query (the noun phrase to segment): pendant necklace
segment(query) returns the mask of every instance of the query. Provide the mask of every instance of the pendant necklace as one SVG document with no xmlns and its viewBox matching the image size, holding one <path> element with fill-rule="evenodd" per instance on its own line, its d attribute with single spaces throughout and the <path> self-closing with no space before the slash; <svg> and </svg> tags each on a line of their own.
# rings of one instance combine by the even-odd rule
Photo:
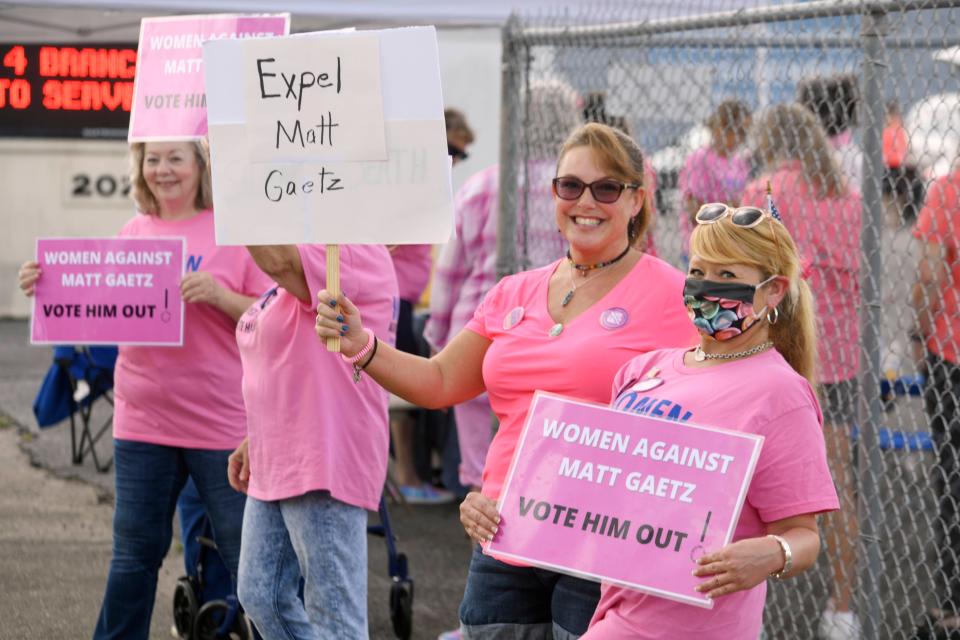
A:
<svg viewBox="0 0 960 640">
<path fill-rule="evenodd" d="M 578 288 L 574 276 L 574 271 L 571 267 L 570 272 L 570 290 L 565 295 L 561 302 L 561 307 L 567 307 L 573 298 L 574 295 Z M 588 279 L 584 273 L 585 281 L 579 286 L 582 287 L 592 281 L 597 280 L 600 274 Z"/>
<path fill-rule="evenodd" d="M 591 271 L 604 269 L 616 264 L 628 254 L 631 248 L 629 244 L 624 251 L 610 260 L 592 264 L 582 264 L 574 261 L 569 250 L 567 252 L 567 260 L 570 266 L 570 289 L 564 296 L 561 301 L 561 307 L 566 308 L 572 300 L 578 288 L 574 276 L 574 270 L 578 271 L 586 278 L 587 273 Z M 563 332 L 564 328 L 563 322 L 557 322 L 550 329 L 548 333 L 549 337 L 557 337 Z M 597 275 L 584 281 L 580 286 L 581 288 L 590 282 L 598 279 L 601 274 Z"/>
<path fill-rule="evenodd" d="M 614 265 L 624 258 L 629 253 L 630 247 L 629 244 L 625 250 L 611 260 L 593 264 L 581 264 L 574 261 L 569 250 L 567 252 L 567 259 L 571 267 L 570 276 L 571 286 L 570 290 L 566 293 L 561 302 L 561 307 L 566 307 L 572 300 L 577 288 L 573 274 L 574 269 L 578 271 L 585 277 L 588 272 L 605 268 Z M 591 280 L 586 280 L 582 286 Z"/>
<path fill-rule="evenodd" d="M 750 356 L 766 350 L 774 346 L 773 341 L 766 341 L 748 349 L 740 352 L 711 354 L 703 351 L 700 345 L 697 345 L 694 351 L 694 360 L 698 362 L 702 362 L 706 360 L 731 360 Z"/>
</svg>

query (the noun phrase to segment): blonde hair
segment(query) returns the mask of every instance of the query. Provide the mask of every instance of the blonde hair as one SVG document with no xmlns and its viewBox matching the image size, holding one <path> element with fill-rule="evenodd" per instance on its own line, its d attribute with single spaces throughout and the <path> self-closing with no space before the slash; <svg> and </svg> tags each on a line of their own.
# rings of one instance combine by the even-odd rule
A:
<svg viewBox="0 0 960 640">
<path fill-rule="evenodd" d="M 820 198 L 838 197 L 846 194 L 845 180 L 823 128 L 812 113 L 799 104 L 779 104 L 768 109 L 756 120 L 751 132 L 755 153 L 765 165 L 765 169 L 772 170 L 776 164 L 784 160 L 796 160 L 800 162 L 804 177 Z"/>
<path fill-rule="evenodd" d="M 706 261 L 722 264 L 747 264 L 762 271 L 762 280 L 777 275 L 786 277 L 789 282 L 787 293 L 778 306 L 779 318 L 776 323 L 769 325 L 770 336 L 776 348 L 795 371 L 814 384 L 817 358 L 816 333 L 812 295 L 808 285 L 802 277 L 802 270 L 797 248 L 790 234 L 781 223 L 769 218 L 753 228 L 737 227 L 727 217 L 717 223 L 697 226 L 691 238 L 691 255 L 695 254 Z"/>
<path fill-rule="evenodd" d="M 143 176 L 143 167 L 146 143 L 142 142 L 138 142 L 130 144 L 130 172 L 131 196 L 140 211 L 151 216 L 159 213 L 159 204 L 156 198 L 149 188 Z M 212 181 L 210 173 L 209 146 L 205 139 L 190 141 L 184 141 L 193 147 L 200 174 L 198 189 L 194 205 L 199 211 L 213 208 Z"/>
<path fill-rule="evenodd" d="M 588 123 L 575 130 L 567 139 L 560 151 L 557 167 L 570 150 L 581 147 L 587 147 L 591 150 L 598 165 L 614 179 L 627 183 L 635 183 L 644 189 L 644 159 L 643 152 L 633 139 L 620 130 L 604 124 L 596 123 Z M 638 238 L 644 237 L 650 221 L 649 199 L 645 195 L 640 209 L 631 219 L 628 226 L 628 238 L 632 246 Z"/>
</svg>

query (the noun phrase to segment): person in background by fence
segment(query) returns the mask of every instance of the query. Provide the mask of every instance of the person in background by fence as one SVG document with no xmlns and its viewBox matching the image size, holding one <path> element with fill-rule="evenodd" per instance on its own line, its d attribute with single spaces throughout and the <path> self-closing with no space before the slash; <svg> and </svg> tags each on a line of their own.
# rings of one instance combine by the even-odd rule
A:
<svg viewBox="0 0 960 640">
<path fill-rule="evenodd" d="M 941 599 L 937 607 L 932 609 L 913 635 L 915 640 L 960 639 L 960 493 L 960 332 L 960 180 L 960 167 L 931 183 L 914 231 L 915 236 L 923 243 L 922 255 L 918 265 L 919 276 L 913 292 L 913 304 L 917 314 L 916 330 L 909 337 L 916 347 L 918 366 L 927 370 L 927 385 L 924 392 L 924 405 L 937 450 L 937 465 L 932 472 L 939 503 L 937 539 L 939 551 L 938 587 Z"/>
<path fill-rule="evenodd" d="M 797 85 L 797 101 L 817 117 L 834 149 L 841 170 L 846 179 L 848 187 L 858 193 L 862 192 L 863 170 L 863 152 L 853 138 L 853 127 L 857 126 L 860 97 L 857 77 L 852 74 L 840 74 L 836 76 L 808 78 Z"/>
<path fill-rule="evenodd" d="M 121 345 L 115 373 L 114 445 L 116 501 L 113 528 L 113 555 L 94 639 L 144 639 L 148 638 L 159 570 L 172 541 L 172 525 L 177 499 L 188 477 L 192 478 L 208 514 L 218 550 L 235 582 L 239 562 L 244 497 L 227 484 L 227 458 L 246 433 L 246 418 L 241 389 L 241 365 L 234 334 L 238 317 L 271 283 L 241 247 L 216 246 L 207 144 L 199 141 L 134 143 L 131 147 L 132 195 L 139 211 L 121 230 L 120 237 L 185 237 L 188 261 L 196 270 L 183 276 L 180 293 L 186 303 L 182 348 Z M 21 267 L 20 285 L 29 296 L 41 275 L 34 261 Z"/>
<path fill-rule="evenodd" d="M 731 543 L 720 549 L 708 549 L 698 560 L 693 574 L 705 579 L 696 589 L 714 599 L 712 610 L 699 608 L 605 583 L 600 602 L 584 640 L 711 640 L 756 639 L 760 634 L 768 577 L 791 578 L 815 564 L 820 544 L 816 515 L 839 507 L 826 459 L 820 412 L 813 386 L 816 346 L 813 300 L 803 277 L 796 247 L 784 226 L 758 207 L 731 208 L 722 203 L 708 203 L 696 215 L 697 226 L 692 236 L 689 272 L 683 292 L 684 301 L 701 336 L 697 348 L 663 349 L 635 357 L 617 373 L 611 405 L 618 407 L 618 397 L 644 379 L 659 379 L 661 396 L 691 412 L 692 422 L 763 435 L 764 442 Z"/>
<path fill-rule="evenodd" d="M 555 181 L 555 223 L 569 243 L 568 256 L 541 268 L 505 277 L 486 295 L 468 324 L 433 359 L 419 359 L 382 345 L 374 356 L 362 359 L 367 373 L 395 394 L 423 406 L 450 406 L 487 391 L 501 424 L 488 452 L 483 475 L 482 493 L 471 492 L 461 506 L 461 523 L 476 545 L 460 610 L 462 636 L 472 639 L 513 638 L 576 638 L 585 631 L 599 596 L 599 584 L 541 569 L 503 563 L 483 554 L 481 548 L 496 532 L 499 519 L 496 506 L 534 392 L 539 389 L 593 401 L 606 401 L 614 373 L 630 357 L 656 348 L 694 344 L 695 334 L 679 296 L 683 276 L 671 266 L 630 247 L 638 235 L 644 234 L 647 218 L 643 188 L 643 156 L 638 146 L 626 135 L 605 125 L 590 123 L 577 129 L 562 147 Z M 321 338 L 340 334 L 345 355 L 357 354 L 368 340 L 358 311 L 346 297 L 334 301 L 327 291 L 319 295 L 317 331 Z"/>
<path fill-rule="evenodd" d="M 690 236 L 693 229 L 693 216 L 705 202 L 725 202 L 737 207 L 750 176 L 751 167 L 749 159 L 741 152 L 751 121 L 751 111 L 744 102 L 732 99 L 722 101 L 705 121 L 710 133 L 710 143 L 692 152 L 685 161 L 678 178 L 679 195 L 681 200 L 680 214 L 681 250 L 684 261 L 687 261 Z"/>
<path fill-rule="evenodd" d="M 827 518 L 825 526 L 834 580 L 832 595 L 821 617 L 818 632 L 825 640 L 848 640 L 860 637 L 860 622 L 851 609 L 856 568 L 856 543 L 859 530 L 856 519 L 855 478 L 851 440 L 855 421 L 859 362 L 859 263 L 861 202 L 859 194 L 848 186 L 822 127 L 810 111 L 797 104 L 780 104 L 760 113 L 751 133 L 756 157 L 762 165 L 763 173 L 746 187 L 742 201 L 744 205 L 765 206 L 768 184 L 772 189 L 782 220 L 794 238 L 819 311 L 816 316 L 820 339 L 818 380 L 820 387 L 828 457 L 843 509 Z"/>
<path fill-rule="evenodd" d="M 431 245 L 392 245 L 389 249 L 400 289 L 400 303 L 396 344 L 397 348 L 407 353 L 419 354 L 418 341 L 414 330 L 413 311 L 429 282 L 433 265 Z M 405 501 L 411 504 L 448 504 L 457 498 L 451 491 L 437 488 L 419 476 L 414 462 L 416 411 L 403 411 L 391 413 L 391 431 L 394 454 L 394 478 Z M 474 133 L 470 128 L 463 113 L 456 109 L 448 108 L 444 111 L 449 155 L 454 165 L 467 158 L 467 147 L 474 142 Z"/>
</svg>

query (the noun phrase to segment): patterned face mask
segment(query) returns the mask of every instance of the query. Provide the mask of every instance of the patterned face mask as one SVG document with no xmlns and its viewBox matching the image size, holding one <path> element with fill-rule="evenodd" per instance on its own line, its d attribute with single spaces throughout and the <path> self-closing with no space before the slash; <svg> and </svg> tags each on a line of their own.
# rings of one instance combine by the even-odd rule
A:
<svg viewBox="0 0 960 640">
<path fill-rule="evenodd" d="M 754 313 L 753 302 L 756 290 L 774 279 L 775 275 L 756 285 L 721 282 L 691 278 L 686 279 L 683 292 L 684 302 L 693 323 L 701 333 L 710 336 L 719 341 L 728 340 L 742 334 L 760 319 L 764 311 Z"/>
</svg>

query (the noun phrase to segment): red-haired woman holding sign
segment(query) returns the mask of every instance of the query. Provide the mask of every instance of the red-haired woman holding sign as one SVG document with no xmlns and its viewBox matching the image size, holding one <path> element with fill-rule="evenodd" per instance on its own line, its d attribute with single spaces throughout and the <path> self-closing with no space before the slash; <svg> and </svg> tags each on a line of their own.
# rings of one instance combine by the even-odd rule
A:
<svg viewBox="0 0 960 640">
<path fill-rule="evenodd" d="M 493 537 L 499 519 L 496 504 L 534 392 L 539 389 L 605 403 L 614 372 L 632 356 L 658 347 L 690 345 L 696 339 L 680 299 L 682 275 L 667 264 L 632 247 L 650 223 L 645 203 L 643 154 L 634 141 L 621 132 L 600 124 L 588 124 L 574 131 L 563 146 L 553 184 L 556 223 L 569 245 L 568 256 L 541 268 L 504 278 L 487 293 L 470 322 L 431 360 L 393 350 L 364 326 L 366 318 L 346 296 L 333 300 L 327 291 L 320 293 L 316 332 L 323 337 L 340 335 L 344 355 L 355 357 L 357 368 L 394 393 L 426 408 L 448 407 L 486 392 L 501 423 L 487 454 L 481 492 L 471 492 L 461 506 L 461 522 L 476 543 L 485 543 Z M 484 555 L 478 546 L 475 550 L 460 611 L 461 631 L 466 638 L 521 637 L 575 638 L 585 631 L 600 592 L 596 583 L 531 567 L 510 565 Z"/>
</svg>

